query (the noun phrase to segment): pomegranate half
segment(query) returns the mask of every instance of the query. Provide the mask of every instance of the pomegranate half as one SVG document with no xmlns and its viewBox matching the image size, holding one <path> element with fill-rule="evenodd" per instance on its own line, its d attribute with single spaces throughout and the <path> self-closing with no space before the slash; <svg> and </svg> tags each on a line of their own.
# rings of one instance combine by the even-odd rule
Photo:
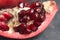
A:
<svg viewBox="0 0 60 40">
<path fill-rule="evenodd" d="M 1 20 L 4 21 L 4 22 L 0 22 L 0 26 L 2 26 L 2 28 L 4 28 L 3 26 L 5 26 L 5 29 L 3 30 L 3 29 L 0 28 L 1 30 L 0 30 L 0 34 L 1 36 L 8 37 L 8 38 L 15 38 L 15 39 L 27 39 L 27 38 L 30 38 L 35 36 L 39 34 L 42 32 L 47 28 L 51 21 L 52 21 L 52 19 L 53 19 L 58 9 L 58 8 L 56 4 L 55 1 L 46 1 L 46 2 L 43 2 L 44 8 L 46 12 L 45 16 L 46 16 L 45 20 L 42 23 L 41 25 L 38 22 L 37 25 L 40 25 L 36 31 L 32 29 L 34 32 L 32 32 L 28 34 L 20 34 L 21 33 L 15 32 L 15 31 L 11 30 L 12 29 L 12 27 L 10 28 L 10 30 L 8 30 L 7 25 L 6 26 L 4 25 L 2 26 L 2 24 L 5 24 L 6 22 L 9 21 L 9 19 L 12 19 L 13 18 L 13 15 L 9 14 L 9 12 L 7 14 L 6 11 L 5 12 L 3 12 L 3 16 L 2 17 L 3 17 L 3 19 L 2 18 L 0 18 Z M 19 26 L 25 27 L 23 26 L 24 24 L 23 22 L 22 25 Z M 34 17 L 34 14 L 33 16 L 32 19 L 36 18 Z M 25 18 L 23 21 L 26 22 Z M 34 29 L 34 25 L 32 25 Z M 4 31 L 4 30 L 8 30 L 8 31 Z M 23 12 L 26 12 L 23 10 Z M 6 16 L 8 16 L 7 18 Z M 19 15 L 21 16 L 20 14 Z M 21 6 L 23 8 L 23 7 Z M 23 16 L 23 14 L 22 15 Z M 4 20 L 4 19 L 6 19 Z M 13 2 L 12 2 L 13 3 Z M 5 4 L 4 4 L 5 5 Z M 8 5 L 8 4 L 7 4 Z M 15 10 L 16 11 L 16 10 Z M 15 17 L 15 16 L 14 16 Z M 34 18 L 33 17 L 34 17 Z M 21 19 L 20 19 L 21 20 Z M 7 21 L 6 20 L 7 20 Z M 24 21 L 25 20 L 25 21 Z M 11 21 L 10 21 L 11 22 Z M 5 22 L 5 23 L 4 23 Z M 35 28 L 36 29 L 36 28 Z M 21 29 L 22 30 L 22 29 Z"/>
</svg>

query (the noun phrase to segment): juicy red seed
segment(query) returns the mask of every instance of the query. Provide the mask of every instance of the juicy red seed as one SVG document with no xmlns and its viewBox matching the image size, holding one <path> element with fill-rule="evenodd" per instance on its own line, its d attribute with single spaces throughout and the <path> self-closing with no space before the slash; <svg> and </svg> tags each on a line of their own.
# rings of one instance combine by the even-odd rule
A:
<svg viewBox="0 0 60 40">
<path fill-rule="evenodd" d="M 26 2 L 24 6 L 27 7 L 31 6 L 30 5 L 30 4 Z"/>
<path fill-rule="evenodd" d="M 41 2 L 36 2 L 36 6 L 39 7 L 41 7 L 42 3 L 41 5 Z"/>
<path fill-rule="evenodd" d="M 20 27 L 21 26 L 23 29 L 25 27 L 25 23 L 21 23 Z"/>
<path fill-rule="evenodd" d="M 27 18 L 24 18 L 23 17 L 22 22 L 27 23 L 28 21 L 28 19 Z"/>
<path fill-rule="evenodd" d="M 36 31 L 38 27 L 34 27 L 36 26 L 33 24 L 27 26 L 27 31 Z"/>
<path fill-rule="evenodd" d="M 24 6 L 24 3 L 19 3 L 18 7 L 21 8 L 25 7 Z"/>
<path fill-rule="evenodd" d="M 30 34 L 31 32 L 32 31 L 27 31 L 27 30 L 23 33 L 26 34 Z"/>
<path fill-rule="evenodd" d="M 30 27 L 32 31 L 36 31 L 38 27 L 34 27 L 36 26 L 33 24 L 31 24 Z"/>
<path fill-rule="evenodd" d="M 32 31 L 30 25 L 27 25 L 26 30 L 30 32 Z"/>
<path fill-rule="evenodd" d="M 43 13 L 41 15 L 45 17 L 46 10 L 45 12 L 45 10 L 40 12 Z"/>
<path fill-rule="evenodd" d="M 36 20 L 36 15 L 32 13 L 30 15 L 30 19 L 34 20 L 35 18 Z"/>
<path fill-rule="evenodd" d="M 8 20 L 12 18 L 12 14 L 11 14 L 7 12 L 3 12 L 3 14 Z"/>
<path fill-rule="evenodd" d="M 2 15 L 0 15 L 0 21 L 2 21 L 6 22 L 8 20 Z"/>
<path fill-rule="evenodd" d="M 19 33 L 24 34 L 25 30 L 26 32 L 25 28 L 20 28 L 19 31 Z"/>
<path fill-rule="evenodd" d="M 37 22 L 42 22 L 46 19 L 45 18 L 41 16 L 37 16 L 39 17 L 35 19 L 35 22 L 39 21 Z"/>
<path fill-rule="evenodd" d="M 26 15 L 29 16 L 31 12 L 31 9 L 26 11 Z"/>
<path fill-rule="evenodd" d="M 32 3 L 30 6 L 30 8 L 35 8 L 36 7 L 36 3 Z"/>
<path fill-rule="evenodd" d="M 41 8 L 39 7 L 34 9 L 35 11 L 36 12 L 41 14 L 40 11 L 41 13 Z"/>
<path fill-rule="evenodd" d="M 21 34 L 25 34 L 23 33 L 27 30 L 24 28 L 19 27 L 19 28 L 16 29 L 18 33 L 19 32 Z"/>
<path fill-rule="evenodd" d="M 10 28 L 5 24 L 7 23 L 1 22 L 0 23 L 0 30 L 5 31 L 6 31 Z"/>
<path fill-rule="evenodd" d="M 39 22 L 34 22 L 34 24 L 37 28 L 38 27 L 42 24 Z"/>
<path fill-rule="evenodd" d="M 21 10 L 23 11 L 19 12 L 19 14 L 18 14 L 20 18 L 23 18 L 24 17 L 26 13 L 25 10 Z"/>
</svg>

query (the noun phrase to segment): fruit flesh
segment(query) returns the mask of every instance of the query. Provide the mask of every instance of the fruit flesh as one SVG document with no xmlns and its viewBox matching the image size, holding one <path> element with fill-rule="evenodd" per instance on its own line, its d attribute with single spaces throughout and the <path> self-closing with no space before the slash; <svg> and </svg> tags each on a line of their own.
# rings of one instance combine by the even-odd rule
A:
<svg viewBox="0 0 60 40">
<path fill-rule="evenodd" d="M 51 21 L 52 20 L 54 15 L 54 16 L 57 10 L 57 8 L 55 4 L 54 7 L 52 5 L 53 9 L 56 9 L 56 10 L 53 10 L 53 12 L 50 12 L 52 14 L 48 15 L 46 14 L 47 19 L 44 21 L 44 23 L 42 23 L 41 27 L 39 27 L 39 29 L 36 32 L 34 32 L 26 36 L 25 35 L 21 35 L 19 34 L 17 35 L 16 33 L 13 34 L 13 38 L 17 38 L 20 39 L 21 38 L 21 39 L 30 38 L 30 37 L 36 36 L 38 34 L 41 33 L 44 30 Z M 4 34 L 8 34 L 1 31 L 0 31 L 1 32 L 0 34 L 6 36 L 6 35 L 4 35 Z M 50 22 L 48 23 L 47 21 L 49 20 Z M 49 19 L 51 15 L 51 19 Z M 10 36 L 12 36 L 12 34 L 10 34 Z M 46 26 L 43 26 L 43 24 Z M 45 22 L 46 24 L 44 24 Z M 2 32 L 3 34 L 1 34 Z M 12 37 L 10 37 L 11 39 Z M 16 37 L 15 34 L 16 34 Z M 33 36 L 30 36 L 33 35 Z M 43 28 L 43 27 L 45 27 Z M 8 36 L 9 37 L 9 35 Z M 9 34 L 9 33 L 8 33 Z M 36 34 L 36 35 L 35 35 Z"/>
</svg>

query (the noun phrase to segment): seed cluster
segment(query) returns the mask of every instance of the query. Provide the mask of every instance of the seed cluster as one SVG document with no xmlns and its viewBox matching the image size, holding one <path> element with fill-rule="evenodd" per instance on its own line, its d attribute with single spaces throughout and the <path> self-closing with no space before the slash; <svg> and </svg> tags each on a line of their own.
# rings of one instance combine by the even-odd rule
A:
<svg viewBox="0 0 60 40">
<path fill-rule="evenodd" d="M 16 14 L 12 15 L 13 13 L 9 13 L 10 12 L 4 11 L 4 12 L 2 12 L 2 14 L 0 14 L 0 30 L 2 30 L 2 31 L 8 31 L 9 30 L 9 26 L 6 24 L 9 23 L 10 26 L 11 26 L 10 24 L 12 24 L 12 26 L 14 26 L 13 29 L 15 32 L 19 32 L 20 34 L 28 34 L 32 32 L 34 32 L 39 29 L 38 28 L 45 19 L 45 13 L 46 13 L 46 11 L 45 12 L 44 5 L 41 2 L 38 2 L 38 1 L 37 2 L 33 2 L 34 3 L 28 4 L 28 3 L 21 3 L 19 5 L 17 5 L 18 9 L 20 9 L 20 11 L 18 12 L 18 10 L 15 10 L 16 12 L 15 12 Z M 14 19 L 10 21 L 10 23 L 9 23 L 9 21 L 10 19 Z M 24 9 L 25 8 L 26 10 L 21 10 L 21 9 Z M 28 7 L 29 9 L 27 10 Z M 12 23 L 14 23 L 14 25 Z M 17 24 L 18 26 L 16 26 Z M 16 15 L 16 14 L 18 14 Z M 13 21 L 14 20 L 14 22 Z M 19 22 L 17 23 L 17 22 Z M 17 12 L 18 12 L 18 13 Z M 15 17 L 16 17 L 16 18 Z M 17 19 L 18 19 L 18 20 Z M 17 20 L 17 21 L 16 21 Z M 14 26 L 15 25 L 15 26 Z"/>
<path fill-rule="evenodd" d="M 26 34 L 36 31 L 41 24 L 45 19 L 45 15 L 46 11 L 44 9 L 44 5 L 40 2 L 35 2 L 31 3 L 31 4 L 26 6 L 26 3 L 23 3 L 23 7 L 21 8 L 28 7 L 31 9 L 27 10 L 21 10 L 18 14 L 18 20 L 21 24 L 17 27 L 14 28 L 15 31 L 21 33 L 22 34 Z M 20 7 L 20 6 L 19 5 L 19 7 Z"/>
</svg>

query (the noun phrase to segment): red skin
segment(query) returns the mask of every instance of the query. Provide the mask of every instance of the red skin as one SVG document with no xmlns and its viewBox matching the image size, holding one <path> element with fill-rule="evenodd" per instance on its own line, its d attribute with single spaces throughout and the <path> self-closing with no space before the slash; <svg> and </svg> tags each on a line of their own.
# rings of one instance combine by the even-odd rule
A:
<svg viewBox="0 0 60 40">
<path fill-rule="evenodd" d="M 58 9 L 56 5 L 52 5 L 50 6 L 54 8 L 53 9 L 52 12 L 48 12 L 51 14 L 49 15 L 50 14 L 46 14 L 46 18 L 44 22 L 43 21 L 42 26 L 41 24 L 36 32 L 32 32 L 31 34 L 27 35 L 22 35 L 16 32 L 11 33 L 11 34 L 6 31 L 7 32 L 4 32 L 0 30 L 0 35 L 3 36 L 10 38 L 21 39 L 25 39 L 33 37 L 39 34 L 45 30 L 48 26 L 54 17 Z M 48 23 L 48 21 L 49 21 L 49 22 Z"/>
<path fill-rule="evenodd" d="M 0 8 L 12 7 L 16 6 L 17 5 L 21 2 L 25 1 L 23 0 L 0 0 Z"/>
</svg>

